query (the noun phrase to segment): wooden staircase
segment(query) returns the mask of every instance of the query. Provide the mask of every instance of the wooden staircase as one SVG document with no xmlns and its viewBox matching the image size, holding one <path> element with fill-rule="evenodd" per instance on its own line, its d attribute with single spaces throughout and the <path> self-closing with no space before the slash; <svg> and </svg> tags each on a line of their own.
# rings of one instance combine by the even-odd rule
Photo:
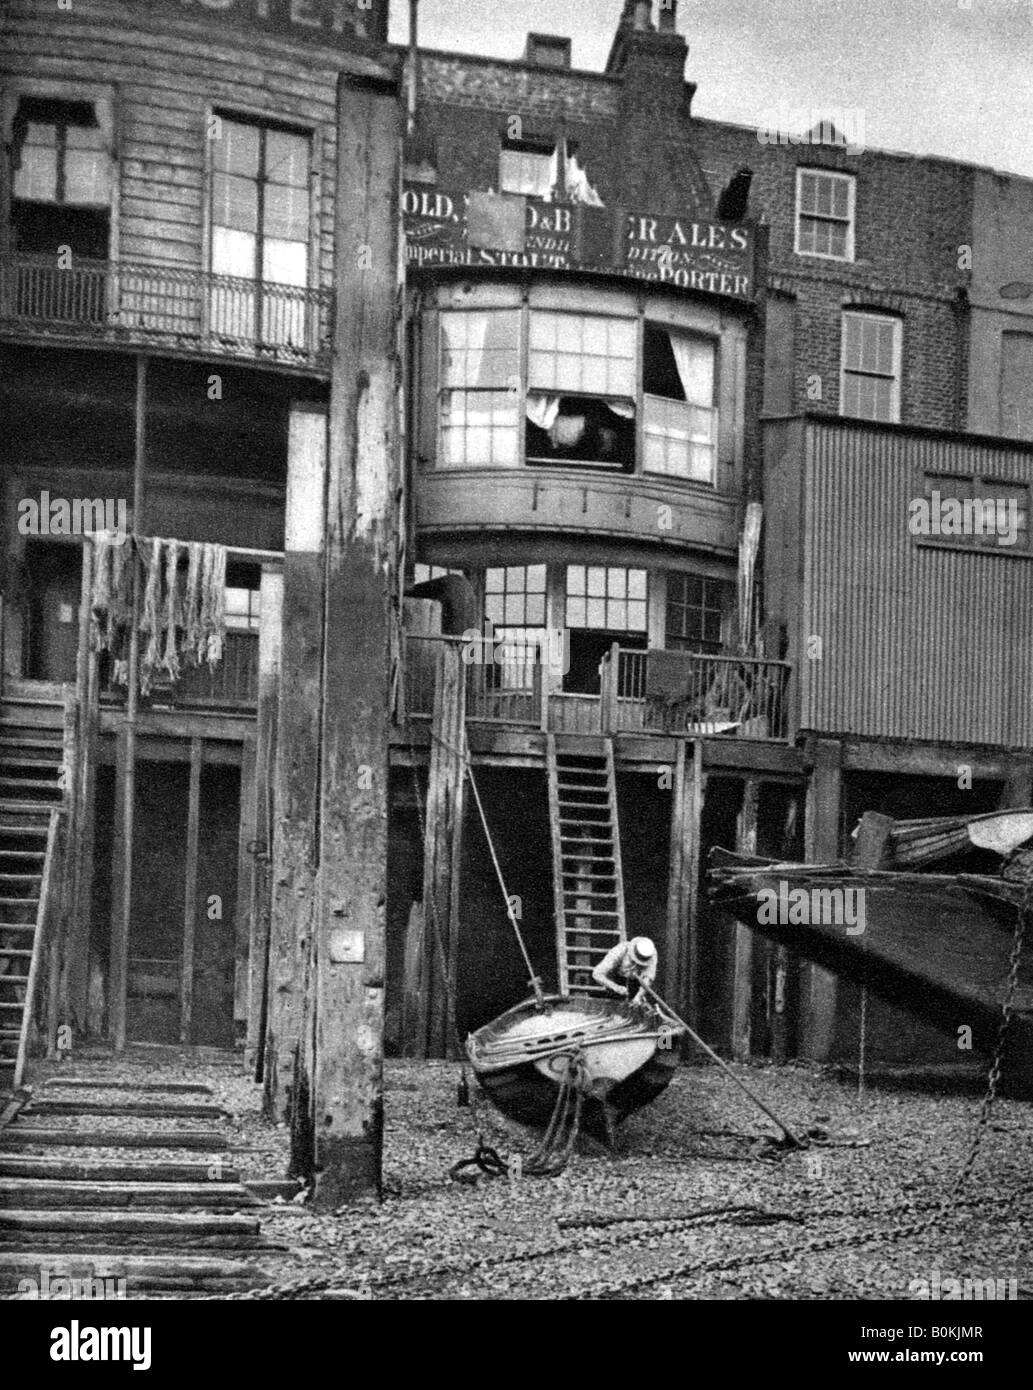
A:
<svg viewBox="0 0 1033 1390">
<path fill-rule="evenodd" d="M 547 736 L 547 766 L 552 844 L 554 895 L 560 992 L 564 994 L 602 994 L 606 991 L 592 980 L 591 970 L 614 945 L 626 939 L 625 909 L 622 878 L 614 757 L 612 740 L 579 740 L 558 750 L 555 735 Z"/>
<path fill-rule="evenodd" d="M 48 907 L 59 817 L 65 807 L 65 758 L 64 703 L 59 700 L 7 697 L 0 701 L 0 1091 L 13 1089 L 21 1083 Z"/>
</svg>

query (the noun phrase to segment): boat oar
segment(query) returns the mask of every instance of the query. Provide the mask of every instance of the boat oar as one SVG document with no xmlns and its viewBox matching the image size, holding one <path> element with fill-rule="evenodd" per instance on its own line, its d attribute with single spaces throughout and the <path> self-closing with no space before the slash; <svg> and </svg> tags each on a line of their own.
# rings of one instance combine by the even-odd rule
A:
<svg viewBox="0 0 1033 1390">
<path fill-rule="evenodd" d="M 809 1147 L 809 1141 L 802 1139 L 784 1122 L 738 1077 L 718 1054 L 682 1019 L 670 1007 L 651 987 L 640 981 L 641 990 L 655 1001 L 666 1014 L 682 1028 L 690 1037 L 763 1112 L 782 1132 L 789 1143 L 795 1147 L 805 1149 Z"/>
</svg>

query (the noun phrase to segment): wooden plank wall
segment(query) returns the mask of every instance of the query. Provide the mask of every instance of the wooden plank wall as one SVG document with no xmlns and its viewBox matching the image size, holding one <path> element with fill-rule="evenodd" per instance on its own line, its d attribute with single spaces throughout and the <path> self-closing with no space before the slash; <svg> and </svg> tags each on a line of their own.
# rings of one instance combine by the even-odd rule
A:
<svg viewBox="0 0 1033 1390">
<path fill-rule="evenodd" d="M 208 145 L 206 120 L 212 107 L 288 123 L 313 131 L 313 221 L 310 245 L 310 284 L 330 286 L 332 274 L 336 67 L 334 50 L 253 29 L 232 28 L 183 16 L 170 7 L 166 13 L 117 0 L 94 0 L 62 10 L 51 0 L 4 0 L 0 49 L 0 91 L 11 86 L 11 79 L 80 84 L 85 88 L 117 87 L 116 136 L 120 193 L 118 211 L 119 258 L 203 268 L 207 252 Z"/>
</svg>

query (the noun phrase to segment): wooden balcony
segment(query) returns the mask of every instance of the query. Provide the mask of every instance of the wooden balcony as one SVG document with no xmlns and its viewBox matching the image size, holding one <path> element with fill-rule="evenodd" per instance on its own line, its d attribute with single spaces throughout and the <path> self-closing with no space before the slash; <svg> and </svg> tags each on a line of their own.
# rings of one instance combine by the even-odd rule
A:
<svg viewBox="0 0 1033 1390">
<path fill-rule="evenodd" d="M 319 376 L 329 374 L 332 291 L 261 282 L 169 265 L 79 260 L 72 268 L 60 269 L 50 257 L 8 255 L 0 257 L 0 339 L 80 346 L 162 349 L 173 355 L 210 359 L 231 359 Z"/>
<path fill-rule="evenodd" d="M 538 662 L 516 667 L 470 664 L 465 698 L 467 721 L 502 728 L 542 730 L 555 733 L 610 734 L 665 734 L 694 738 L 725 737 L 786 743 L 791 740 L 789 686 L 792 668 L 785 662 L 735 656 L 715 656 L 678 651 L 624 649 L 615 644 L 600 663 L 600 694 L 573 694 L 545 689 L 545 668 Z M 397 720 L 428 718 L 433 714 L 438 643 L 464 644 L 464 638 L 405 635 Z"/>
<path fill-rule="evenodd" d="M 186 669 L 176 682 L 154 682 L 143 707 L 168 707 L 188 709 L 242 712 L 254 710 L 257 703 L 258 675 L 258 633 L 231 630 L 226 633 L 222 660 L 214 666 L 203 665 Z M 125 699 L 125 688 L 113 685 L 108 678 L 104 684 L 105 701 L 119 703 Z"/>
</svg>

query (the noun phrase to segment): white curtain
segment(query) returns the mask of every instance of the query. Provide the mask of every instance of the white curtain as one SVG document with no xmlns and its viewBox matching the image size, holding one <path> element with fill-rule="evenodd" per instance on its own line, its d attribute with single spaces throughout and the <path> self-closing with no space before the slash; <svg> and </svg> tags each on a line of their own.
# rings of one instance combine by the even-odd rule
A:
<svg viewBox="0 0 1033 1390">
<path fill-rule="evenodd" d="M 608 409 L 617 416 L 624 419 L 634 419 L 635 411 L 634 405 L 626 401 L 613 399 L 607 399 L 606 404 Z"/>
<path fill-rule="evenodd" d="M 443 322 L 446 350 L 459 360 L 448 364 L 446 385 L 453 387 L 476 387 L 480 385 L 488 326 L 488 316 L 484 313 L 463 313 L 443 316 Z"/>
<path fill-rule="evenodd" d="M 549 431 L 555 423 L 560 407 L 560 397 L 537 392 L 528 391 L 526 399 L 526 410 L 527 418 L 538 428 L 545 431 Z"/>
<path fill-rule="evenodd" d="M 709 408 L 713 407 L 714 371 L 714 347 L 704 340 L 680 333 L 670 333 L 669 338 L 686 400 L 693 405 Z"/>
<path fill-rule="evenodd" d="M 596 207 L 604 207 L 603 201 L 590 183 L 586 172 L 580 165 L 575 155 L 568 155 L 566 162 L 566 182 L 568 198 L 573 202 Z"/>
</svg>

